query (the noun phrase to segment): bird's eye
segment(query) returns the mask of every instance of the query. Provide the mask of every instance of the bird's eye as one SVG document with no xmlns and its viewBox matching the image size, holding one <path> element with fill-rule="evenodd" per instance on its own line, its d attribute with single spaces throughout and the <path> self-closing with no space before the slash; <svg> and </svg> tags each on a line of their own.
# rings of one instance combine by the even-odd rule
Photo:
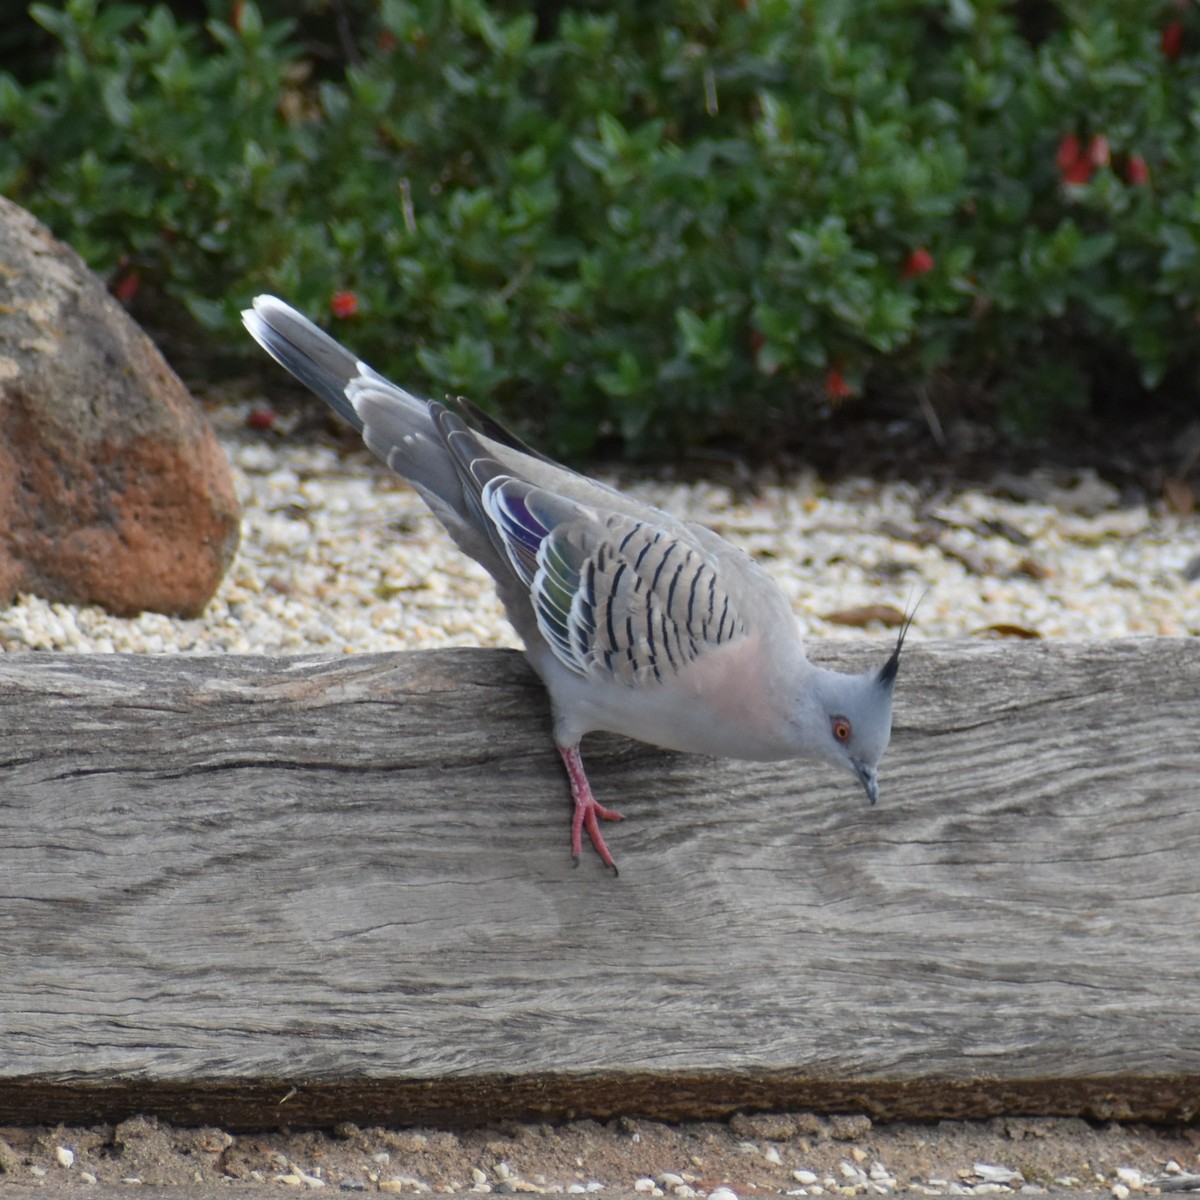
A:
<svg viewBox="0 0 1200 1200">
<path fill-rule="evenodd" d="M 852 733 L 851 723 L 845 717 L 834 717 L 831 723 L 831 727 L 833 735 L 836 741 L 843 744 L 849 743 Z"/>
</svg>

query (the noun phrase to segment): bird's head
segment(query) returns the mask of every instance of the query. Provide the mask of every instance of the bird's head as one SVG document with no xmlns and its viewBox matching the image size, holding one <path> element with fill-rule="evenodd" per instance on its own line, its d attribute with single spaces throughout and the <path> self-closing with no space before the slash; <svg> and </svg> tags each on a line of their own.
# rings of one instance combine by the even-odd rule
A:
<svg viewBox="0 0 1200 1200">
<path fill-rule="evenodd" d="M 870 804 L 875 804 L 878 798 L 877 766 L 890 741 L 893 691 L 905 638 L 912 619 L 910 614 L 902 627 L 891 655 L 879 670 L 856 675 L 818 669 L 814 689 L 817 711 L 809 721 L 816 724 L 817 753 L 826 760 L 853 773 L 863 786 Z"/>
</svg>

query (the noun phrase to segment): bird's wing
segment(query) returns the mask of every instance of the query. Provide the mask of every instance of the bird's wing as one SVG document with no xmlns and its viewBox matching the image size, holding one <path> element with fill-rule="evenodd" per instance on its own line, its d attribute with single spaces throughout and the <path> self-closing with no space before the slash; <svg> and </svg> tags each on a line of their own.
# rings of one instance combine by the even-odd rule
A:
<svg viewBox="0 0 1200 1200">
<path fill-rule="evenodd" d="M 541 633 L 560 663 L 579 674 L 640 686 L 672 680 L 705 653 L 746 635 L 747 627 L 714 562 L 686 537 L 657 523 L 618 512 L 599 512 L 509 478 L 489 484 L 483 499 L 528 583 Z"/>
<path fill-rule="evenodd" d="M 672 679 L 703 654 L 745 635 L 747 628 L 732 589 L 722 580 L 721 561 L 684 527 L 654 509 L 625 502 L 619 510 L 608 506 L 609 489 L 584 490 L 580 477 L 562 470 L 562 491 L 554 487 L 557 475 L 543 475 L 539 484 L 518 475 L 482 439 L 442 406 L 434 405 L 434 420 L 460 469 L 472 513 L 527 590 L 541 636 L 562 666 L 582 676 L 610 679 L 633 686 L 650 685 Z"/>
</svg>

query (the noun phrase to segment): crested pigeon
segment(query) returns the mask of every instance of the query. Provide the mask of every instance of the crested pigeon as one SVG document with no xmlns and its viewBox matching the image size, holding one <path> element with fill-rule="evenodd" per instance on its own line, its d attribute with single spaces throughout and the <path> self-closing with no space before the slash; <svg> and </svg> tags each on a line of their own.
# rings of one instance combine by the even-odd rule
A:
<svg viewBox="0 0 1200 1200">
<path fill-rule="evenodd" d="M 890 656 L 880 669 L 855 676 L 820 668 L 806 659 L 794 616 L 781 590 L 749 556 L 700 524 L 684 522 L 543 457 L 467 401 L 423 401 L 384 378 L 286 303 L 264 294 L 243 315 L 244 326 L 265 351 L 359 430 L 367 446 L 416 489 L 460 549 L 488 570 L 531 664 L 550 693 L 555 744 L 565 766 L 574 803 L 570 851 L 578 864 L 584 829 L 605 866 L 617 870 L 597 822 L 622 817 L 595 801 L 580 756 L 580 739 L 591 731 L 608 731 L 677 751 L 761 761 L 808 757 L 829 762 L 856 775 L 872 805 L 878 798 L 877 766 L 890 740 L 893 690 L 908 623 L 903 626 Z"/>
</svg>

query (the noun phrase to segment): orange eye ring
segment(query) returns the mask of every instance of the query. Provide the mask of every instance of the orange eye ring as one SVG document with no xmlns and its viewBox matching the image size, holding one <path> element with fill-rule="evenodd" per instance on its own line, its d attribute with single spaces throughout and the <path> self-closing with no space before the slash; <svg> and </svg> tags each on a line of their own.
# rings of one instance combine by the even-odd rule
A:
<svg viewBox="0 0 1200 1200">
<path fill-rule="evenodd" d="M 832 733 L 836 741 L 842 744 L 846 744 L 850 741 L 852 734 L 852 730 L 851 725 L 848 719 L 839 716 L 832 718 L 831 727 Z"/>
</svg>

